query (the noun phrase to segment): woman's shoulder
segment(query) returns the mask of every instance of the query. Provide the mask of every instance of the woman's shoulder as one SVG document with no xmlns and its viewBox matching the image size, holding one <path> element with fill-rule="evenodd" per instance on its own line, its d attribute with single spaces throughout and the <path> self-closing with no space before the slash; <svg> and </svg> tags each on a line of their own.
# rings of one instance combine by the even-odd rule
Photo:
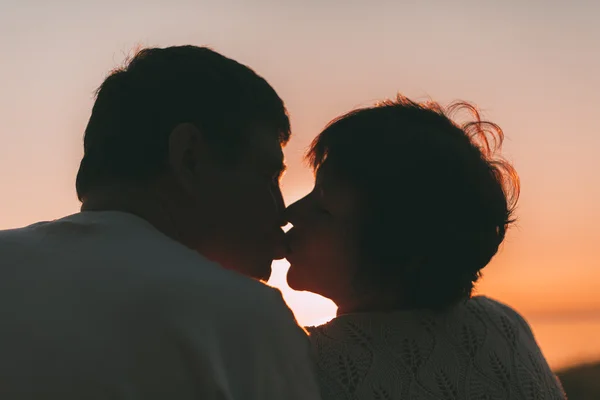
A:
<svg viewBox="0 0 600 400">
<path fill-rule="evenodd" d="M 413 310 L 405 311 L 365 313 L 341 315 L 322 325 L 305 327 L 312 340 L 342 341 L 348 338 L 353 338 L 363 336 L 377 336 L 383 333 L 417 338 L 424 334 L 433 335 L 443 334 L 457 329 L 461 330 L 469 326 L 487 326 L 511 336 L 521 332 L 529 339 L 533 339 L 533 334 L 529 325 L 523 316 L 510 306 L 494 299 L 484 296 L 475 296 L 443 312 L 434 312 L 426 310 Z"/>
<path fill-rule="evenodd" d="M 465 303 L 466 308 L 479 317 L 484 317 L 494 323 L 498 323 L 501 325 L 505 325 L 509 323 L 519 329 L 524 331 L 529 336 L 533 338 L 533 334 L 529 325 L 525 318 L 520 313 L 510 306 L 504 303 L 486 296 L 474 296 Z"/>
<path fill-rule="evenodd" d="M 367 390 L 380 384 L 393 391 L 403 389 L 397 386 L 400 381 L 405 388 L 418 375 L 426 387 L 434 391 L 441 390 L 438 382 L 456 382 L 468 376 L 468 385 L 458 390 L 462 396 L 468 393 L 477 399 L 487 391 L 494 391 L 501 397 L 522 386 L 545 388 L 550 392 L 560 394 L 560 387 L 542 354 L 525 319 L 516 311 L 508 305 L 484 296 L 476 296 L 443 312 L 419 311 L 400 311 L 384 313 L 367 313 L 342 315 L 323 325 L 307 328 L 322 380 L 326 380 L 324 386 L 342 393 L 350 376 L 358 376 L 355 390 Z"/>
</svg>

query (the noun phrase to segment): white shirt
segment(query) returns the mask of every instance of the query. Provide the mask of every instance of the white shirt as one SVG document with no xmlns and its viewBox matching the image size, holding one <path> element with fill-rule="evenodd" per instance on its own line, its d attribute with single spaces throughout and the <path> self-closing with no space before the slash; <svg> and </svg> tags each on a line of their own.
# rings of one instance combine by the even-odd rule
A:
<svg viewBox="0 0 600 400">
<path fill-rule="evenodd" d="M 320 399 L 319 390 L 312 366 L 308 339 L 283 301 L 280 292 L 261 283 L 224 269 L 162 234 L 147 222 L 133 215 L 119 212 L 82 212 L 56 221 L 40 223 L 20 229 L 0 231 L 0 398 L 13 400 L 32 399 L 90 400 L 101 399 L 220 399 Z"/>
<path fill-rule="evenodd" d="M 343 315 L 322 326 L 309 329 L 312 344 L 317 356 L 318 371 L 322 386 L 323 399 L 330 400 L 404 399 L 445 400 L 479 399 L 496 400 L 564 400 L 565 396 L 560 383 L 549 367 L 528 325 L 522 317 L 509 307 L 485 297 L 475 297 L 447 312 L 437 314 L 426 311 L 402 311 Z"/>
</svg>

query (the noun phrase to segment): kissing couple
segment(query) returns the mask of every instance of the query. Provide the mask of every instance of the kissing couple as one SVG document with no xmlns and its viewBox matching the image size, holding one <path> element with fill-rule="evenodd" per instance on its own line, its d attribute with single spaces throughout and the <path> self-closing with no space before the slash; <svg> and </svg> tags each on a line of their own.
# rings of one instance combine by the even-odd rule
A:
<svg viewBox="0 0 600 400">
<path fill-rule="evenodd" d="M 75 183 L 82 211 L 60 219 L 0 232 L 0 355 L 0 397 L 7 399 L 205 399 L 209 400 L 328 399 L 565 399 L 561 386 L 550 369 L 526 321 L 510 307 L 486 297 L 471 295 L 482 270 L 497 252 L 514 221 L 520 181 L 513 167 L 499 155 L 504 133 L 497 124 L 483 120 L 474 105 L 459 102 L 446 107 L 434 102 L 420 103 L 401 96 L 336 117 L 316 136 L 306 154 L 315 175 L 314 190 L 286 208 L 278 183 L 285 168 L 282 149 L 291 136 L 289 113 L 275 90 L 252 69 L 205 47 L 182 46 L 142 49 L 125 66 L 112 72 L 99 87 L 84 138 L 84 152 Z M 288 285 L 297 290 L 308 290 L 332 299 L 338 306 L 338 316 L 323 326 L 300 328 L 278 290 L 265 285 L 274 258 L 289 260 Z M 290 222 L 294 226 L 286 235 L 281 228 Z"/>
</svg>

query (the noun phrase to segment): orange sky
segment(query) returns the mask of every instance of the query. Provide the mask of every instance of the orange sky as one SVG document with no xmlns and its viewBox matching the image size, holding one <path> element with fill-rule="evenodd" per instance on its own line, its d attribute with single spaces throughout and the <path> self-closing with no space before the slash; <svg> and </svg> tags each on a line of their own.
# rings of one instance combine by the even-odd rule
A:
<svg viewBox="0 0 600 400">
<path fill-rule="evenodd" d="M 519 1 L 361 1 L 329 2 L 309 0 L 288 5 L 273 0 L 229 1 L 106 0 L 90 5 L 79 1 L 3 0 L 0 6 L 0 190 L 0 228 L 10 228 L 75 212 L 78 208 L 73 181 L 81 154 L 81 138 L 92 104 L 92 93 L 106 75 L 135 44 L 162 46 L 189 43 L 209 46 L 253 67 L 274 85 L 291 111 L 294 137 L 285 152 L 290 169 L 284 180 L 284 194 L 290 202 L 311 189 L 312 176 L 300 162 L 302 151 L 328 120 L 341 113 L 399 92 L 418 99 L 428 96 L 444 103 L 458 98 L 478 103 L 486 116 L 499 124 L 508 136 L 504 152 L 520 172 L 522 188 L 518 228 L 510 233 L 502 252 L 487 269 L 479 291 L 502 299 L 532 318 L 548 318 L 556 323 L 570 315 L 597 321 L 584 326 L 591 336 L 589 350 L 574 351 L 557 360 L 556 365 L 577 353 L 600 355 L 600 259 L 596 250 L 600 237 L 600 158 L 595 157 L 600 143 L 600 121 L 595 112 L 600 103 L 600 26 L 594 22 L 600 11 L 599 2 Z M 293 299 L 287 291 L 289 303 L 304 324 L 333 315 L 333 305 L 296 294 Z M 574 341 L 556 329 L 547 329 L 548 342 Z M 283 286 L 281 268 L 271 281 Z"/>
</svg>

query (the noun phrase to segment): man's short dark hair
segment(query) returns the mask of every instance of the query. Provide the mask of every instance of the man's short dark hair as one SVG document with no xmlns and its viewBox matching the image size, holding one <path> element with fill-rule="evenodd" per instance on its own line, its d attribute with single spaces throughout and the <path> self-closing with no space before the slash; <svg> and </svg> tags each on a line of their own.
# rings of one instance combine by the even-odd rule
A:
<svg viewBox="0 0 600 400">
<path fill-rule="evenodd" d="M 400 95 L 395 101 L 386 101 L 374 107 L 355 110 L 332 121 L 312 143 L 306 158 L 316 172 L 327 163 L 327 170 L 350 183 L 357 191 L 362 201 L 360 233 L 364 270 L 359 272 L 360 283 L 372 285 L 377 289 L 397 290 L 405 307 L 439 309 L 470 297 L 475 283 L 480 276 L 480 270 L 486 266 L 497 252 L 509 225 L 514 222 L 513 213 L 519 196 L 519 180 L 515 170 L 508 162 L 496 156 L 502 145 L 503 133 L 498 124 L 482 121 L 476 107 L 464 102 L 455 103 L 446 109 L 433 102 L 420 104 Z M 471 117 L 468 122 L 458 126 L 450 117 L 458 112 L 467 112 Z"/>
<path fill-rule="evenodd" d="M 249 68 L 206 47 L 177 46 L 165 48 L 147 48 L 140 51 L 123 67 L 113 71 L 97 90 L 96 99 L 84 137 L 84 154 L 77 177 L 76 187 L 79 199 L 83 200 L 91 189 L 118 183 L 137 183 L 153 178 L 167 169 L 168 136 L 179 123 L 191 123 L 197 126 L 225 159 L 233 160 L 251 137 L 248 133 L 254 125 L 278 132 L 280 142 L 285 145 L 290 135 L 290 123 L 283 101 L 266 81 Z"/>
</svg>

